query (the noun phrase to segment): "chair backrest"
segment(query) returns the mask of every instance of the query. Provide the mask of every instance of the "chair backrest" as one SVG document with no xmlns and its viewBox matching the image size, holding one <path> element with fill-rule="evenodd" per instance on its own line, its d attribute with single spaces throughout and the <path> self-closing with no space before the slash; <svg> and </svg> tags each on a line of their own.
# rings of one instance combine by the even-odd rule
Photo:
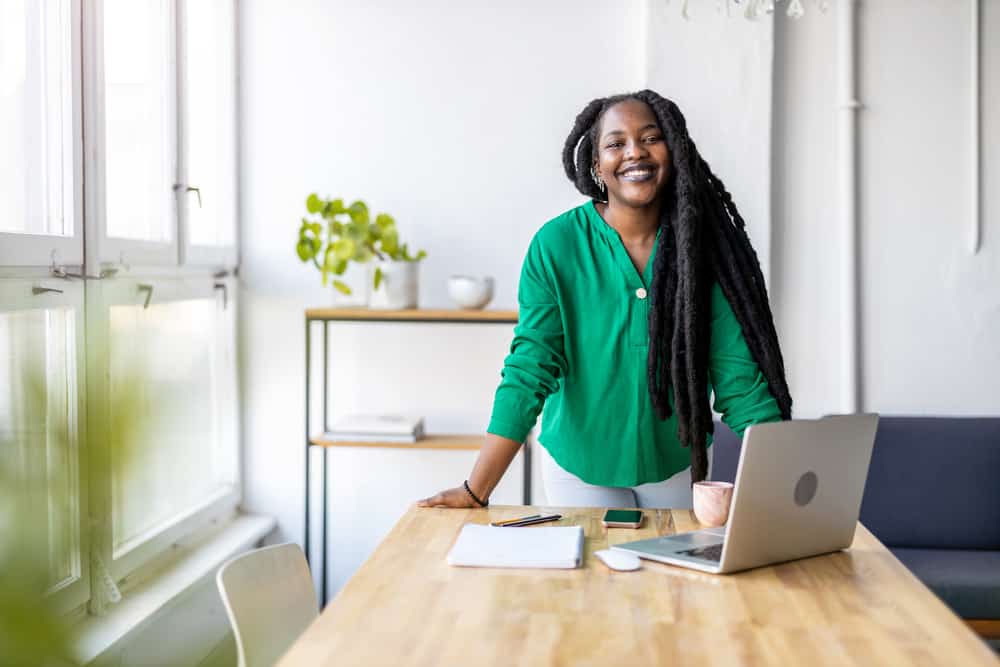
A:
<svg viewBox="0 0 1000 667">
<path fill-rule="evenodd" d="M 240 667 L 272 666 L 284 652 L 318 614 L 318 602 L 311 575 L 302 550 L 297 544 L 287 543 L 254 550 L 234 558 L 220 568 L 217 575 L 217 584 L 231 623 L 237 647 Z"/>
<path fill-rule="evenodd" d="M 861 521 L 887 546 L 929 548 L 977 549 L 1000 549 L 1000 417 L 930 417 L 882 416 L 880 420 L 861 509 Z"/>
</svg>

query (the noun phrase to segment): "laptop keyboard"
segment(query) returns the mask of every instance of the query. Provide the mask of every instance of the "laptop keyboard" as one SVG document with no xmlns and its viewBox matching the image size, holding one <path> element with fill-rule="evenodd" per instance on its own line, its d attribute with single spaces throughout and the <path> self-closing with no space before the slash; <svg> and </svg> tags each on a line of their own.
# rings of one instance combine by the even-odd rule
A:
<svg viewBox="0 0 1000 667">
<path fill-rule="evenodd" d="M 690 549 L 677 552 L 684 555 L 711 561 L 720 562 L 723 546 L 723 544 L 718 544 Z"/>
</svg>

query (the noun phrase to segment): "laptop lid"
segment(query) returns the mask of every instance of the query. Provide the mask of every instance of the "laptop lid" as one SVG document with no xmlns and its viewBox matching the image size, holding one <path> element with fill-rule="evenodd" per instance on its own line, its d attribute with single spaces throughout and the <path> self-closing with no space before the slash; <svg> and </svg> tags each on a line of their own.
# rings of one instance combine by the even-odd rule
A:
<svg viewBox="0 0 1000 667">
<path fill-rule="evenodd" d="M 800 420 L 752 425 L 745 431 L 720 571 L 730 572 L 834 551 L 848 547 L 853 540 L 878 421 L 877 414 L 831 416 L 816 420 Z"/>
</svg>

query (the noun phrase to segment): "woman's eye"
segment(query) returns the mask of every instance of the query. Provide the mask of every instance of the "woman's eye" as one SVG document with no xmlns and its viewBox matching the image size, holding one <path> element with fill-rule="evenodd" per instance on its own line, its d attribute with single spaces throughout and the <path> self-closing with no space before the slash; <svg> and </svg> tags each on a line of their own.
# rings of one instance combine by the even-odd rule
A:
<svg viewBox="0 0 1000 667">
<path fill-rule="evenodd" d="M 607 145 L 606 148 L 616 148 L 622 146 L 622 142 L 614 142 Z"/>
<path fill-rule="evenodd" d="M 661 140 L 661 137 L 657 136 L 652 136 L 648 137 L 644 140 L 648 143 L 652 143 L 657 142 Z"/>
</svg>

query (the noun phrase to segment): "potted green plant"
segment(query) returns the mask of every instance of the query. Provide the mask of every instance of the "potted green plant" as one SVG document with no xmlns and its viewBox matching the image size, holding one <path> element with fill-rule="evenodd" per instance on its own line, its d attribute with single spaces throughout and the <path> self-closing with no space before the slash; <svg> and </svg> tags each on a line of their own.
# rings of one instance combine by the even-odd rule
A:
<svg viewBox="0 0 1000 667">
<path fill-rule="evenodd" d="M 357 200 L 346 207 L 342 199 L 323 199 L 314 193 L 307 196 L 306 207 L 309 217 L 302 217 L 296 249 L 299 259 L 305 263 L 312 262 L 321 273 L 323 285 L 332 284 L 337 291 L 348 296 L 353 295 L 354 289 L 341 279 L 352 263 L 360 265 L 375 265 L 371 280 L 372 293 L 368 305 L 373 308 L 415 308 L 417 304 L 418 264 L 427 254 L 422 250 L 411 256 L 407 243 L 401 243 L 394 218 L 386 213 L 379 213 L 371 220 L 368 206 L 363 200 Z"/>
</svg>

